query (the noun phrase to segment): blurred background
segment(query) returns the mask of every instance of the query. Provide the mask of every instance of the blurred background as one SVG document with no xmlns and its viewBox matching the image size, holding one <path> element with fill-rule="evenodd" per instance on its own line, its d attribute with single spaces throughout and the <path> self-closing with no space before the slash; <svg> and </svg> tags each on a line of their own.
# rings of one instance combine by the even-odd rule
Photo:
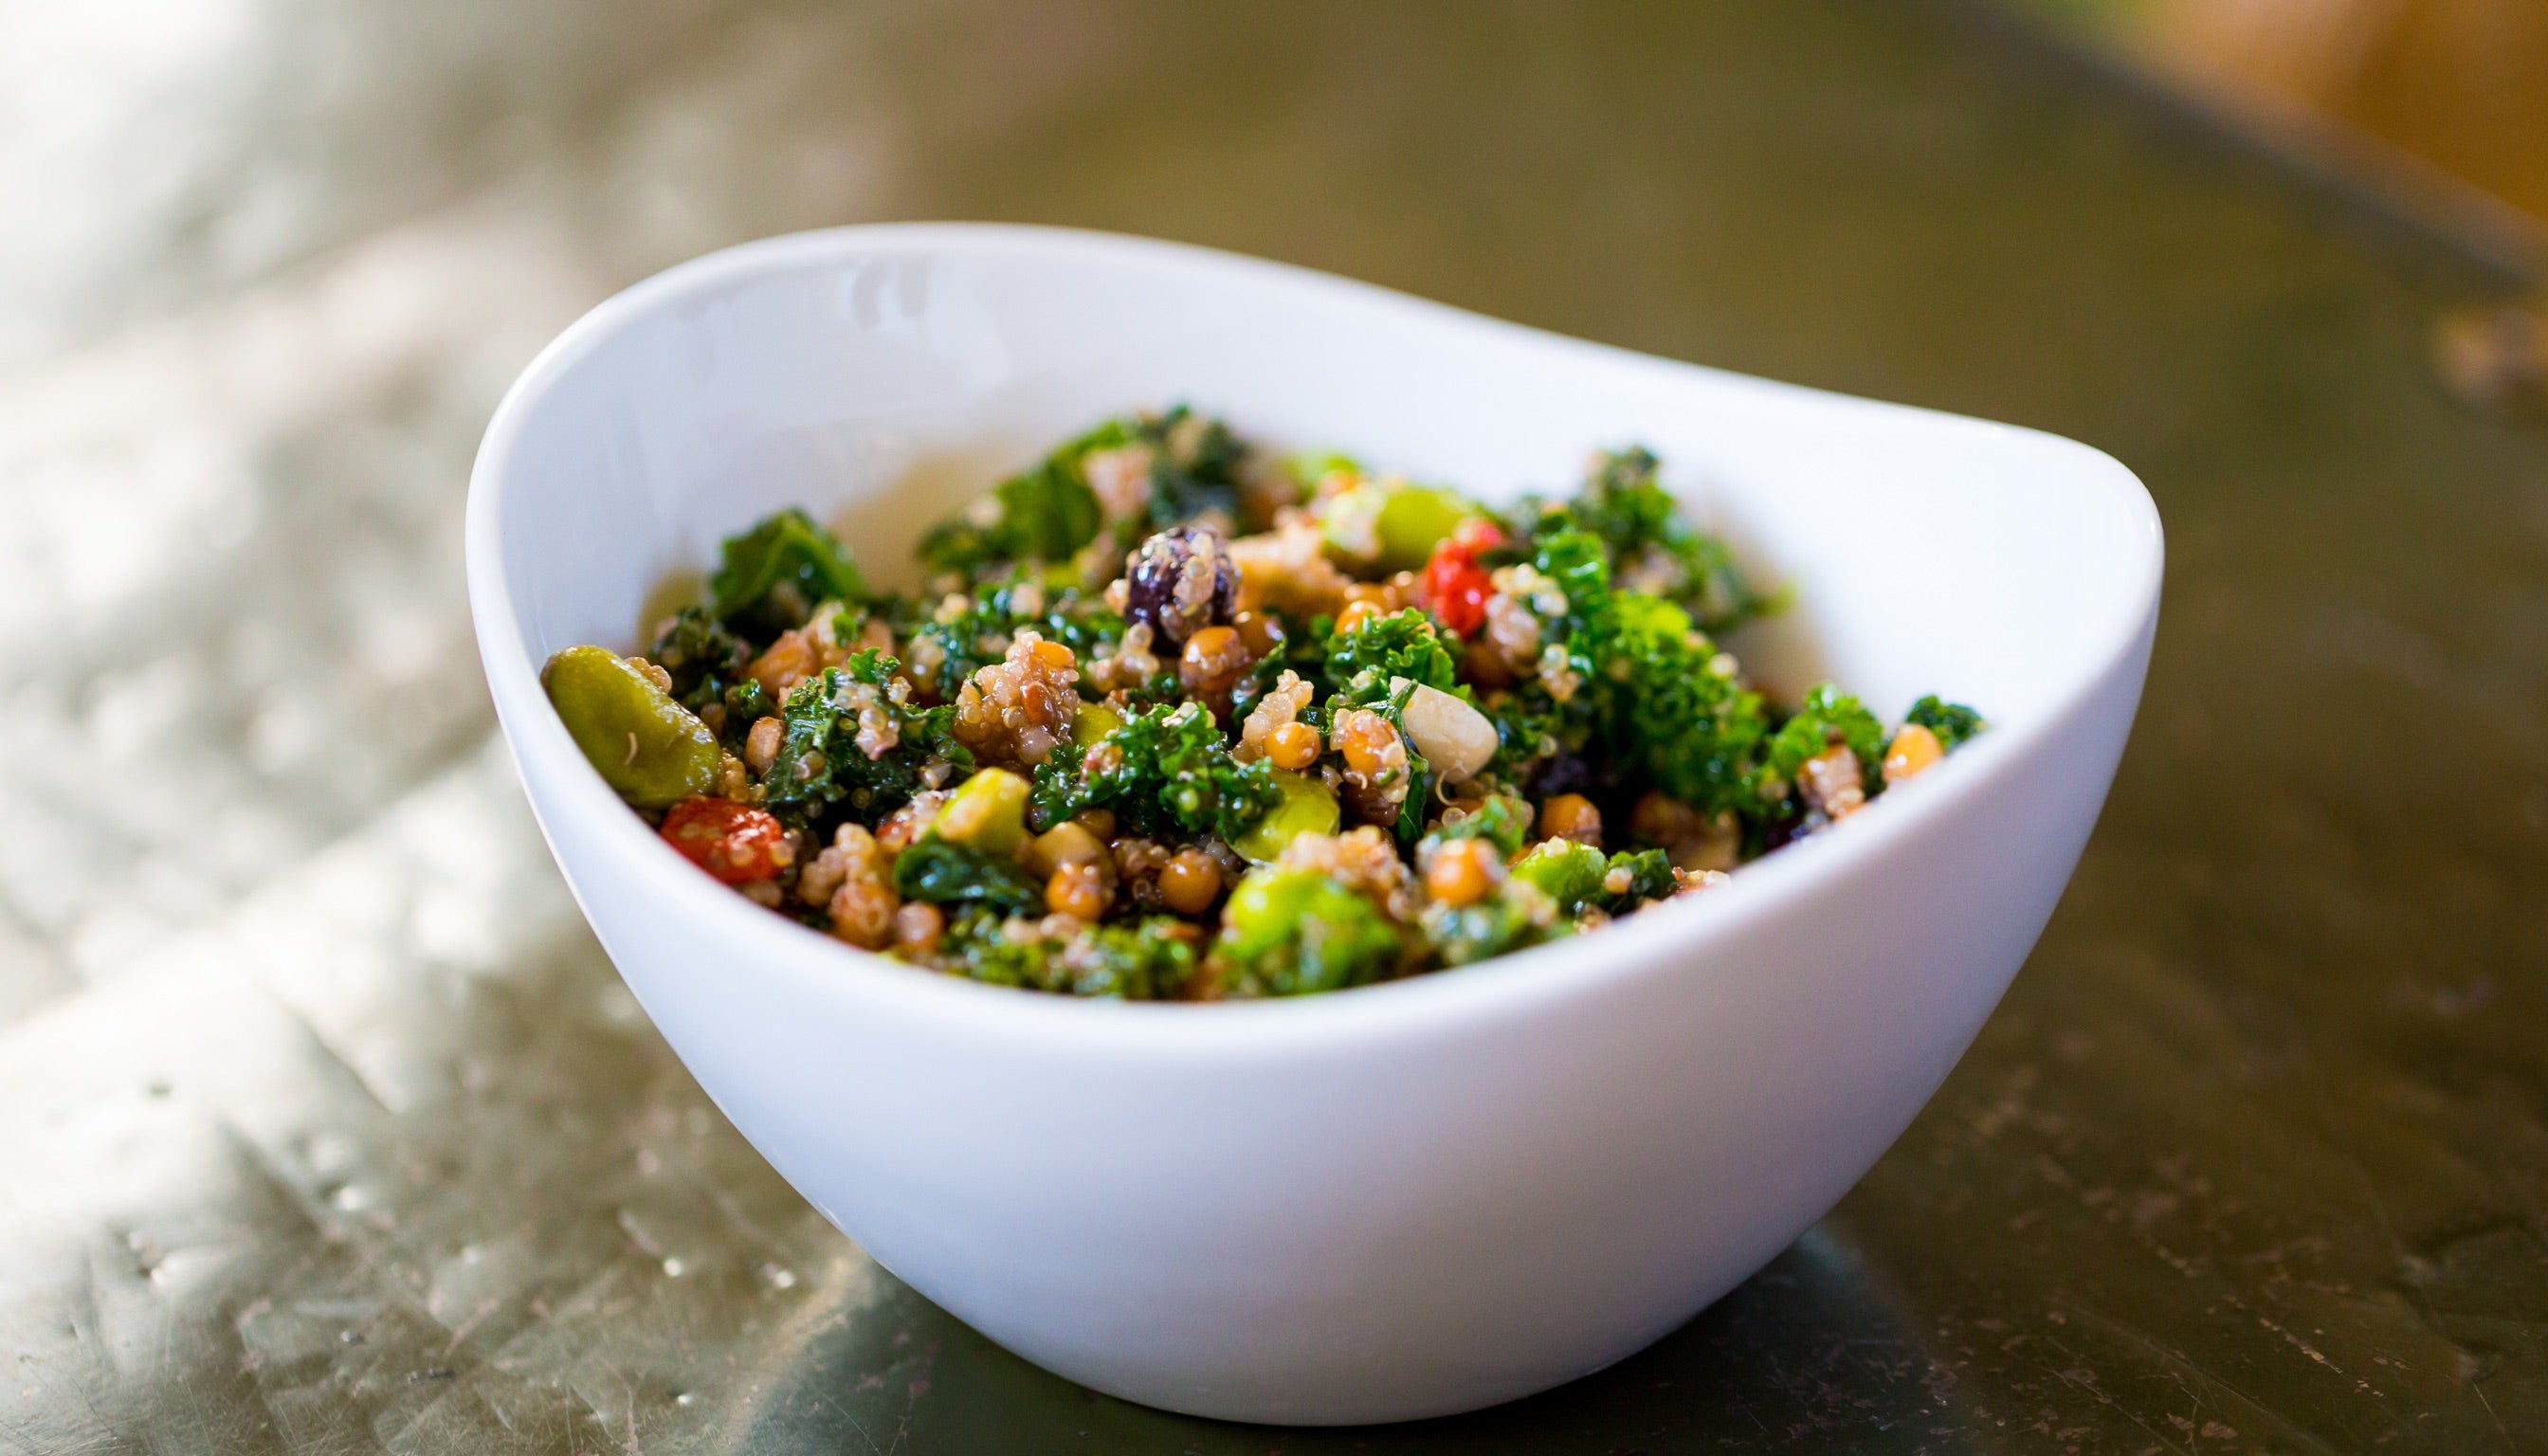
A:
<svg viewBox="0 0 2548 1456">
<path fill-rule="evenodd" d="M 0 1450 L 1330 1450 L 1367 1439 L 1208 1427 L 1098 1400 L 1009 1359 L 902 1289 L 780 1184 L 687 1082 L 593 947 L 522 809 L 479 680 L 458 560 L 466 470 L 493 403 L 541 343 L 609 292 L 706 248 L 800 227 L 944 216 L 1113 228 L 1267 254 L 1636 349 L 2054 429 L 2111 450 L 2148 480 L 2171 533 L 2167 619 L 2133 754 L 2069 900 L 1971 1057 L 1865 1186 L 1769 1271 L 1651 1353 L 1563 1393 L 1466 1420 L 1367 1438 L 1411 1449 L 2548 1450 L 2548 434 L 2538 421 L 2548 337 L 2535 310 L 2548 220 L 2548 8 L 2533 0 L 1606 0 L 1591 5 L 696 0 L 0 0 Z"/>
<path fill-rule="evenodd" d="M 2330 150 L 2403 186 L 2479 211 L 2491 203 L 2548 221 L 2548 8 L 2518 0 L 2015 0 L 2018 4 L 2089 45 L 2104 46 L 2247 123 Z"/>
</svg>

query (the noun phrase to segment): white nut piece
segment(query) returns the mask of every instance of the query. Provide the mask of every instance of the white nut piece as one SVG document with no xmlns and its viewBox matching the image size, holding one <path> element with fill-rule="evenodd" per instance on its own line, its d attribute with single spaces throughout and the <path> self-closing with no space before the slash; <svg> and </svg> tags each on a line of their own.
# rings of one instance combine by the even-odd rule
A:
<svg viewBox="0 0 2548 1456">
<path fill-rule="evenodd" d="M 1407 738 L 1444 781 L 1457 782 L 1474 777 L 1495 755 L 1500 742 L 1494 725 L 1482 712 L 1454 695 L 1427 685 L 1417 685 L 1408 698 L 1401 719 Z M 1392 679 L 1393 695 L 1409 686 L 1409 679 Z"/>
</svg>

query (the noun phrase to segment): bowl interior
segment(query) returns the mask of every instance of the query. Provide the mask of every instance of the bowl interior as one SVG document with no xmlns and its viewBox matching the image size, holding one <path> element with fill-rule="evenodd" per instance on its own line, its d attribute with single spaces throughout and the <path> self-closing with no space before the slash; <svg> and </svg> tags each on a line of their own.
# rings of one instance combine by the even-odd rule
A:
<svg viewBox="0 0 2548 1456">
<path fill-rule="evenodd" d="M 1329 448 L 1500 501 L 1531 489 L 1567 493 L 1595 447 L 1646 443 L 1697 518 L 1729 536 L 1761 579 L 1793 585 L 1795 609 L 1734 644 L 1774 690 L 1831 676 L 1891 718 L 1926 690 L 1971 702 L 2011 731 L 2043 717 L 2134 637 L 2156 586 L 2158 525 L 2139 485 L 2108 456 L 2053 436 L 1718 373 L 1557 337 L 1312 273 L 1169 244 L 1027 228 L 927 227 L 847 229 L 755 243 L 673 270 L 596 310 L 528 373 L 492 430 L 481 471 L 502 609 L 527 671 L 568 644 L 634 645 L 650 592 L 670 575 L 712 565 L 717 541 L 777 506 L 802 503 L 839 526 L 873 580 L 901 584 L 919 531 L 1056 440 L 1108 413 L 1184 400 L 1283 448 Z"/>
</svg>

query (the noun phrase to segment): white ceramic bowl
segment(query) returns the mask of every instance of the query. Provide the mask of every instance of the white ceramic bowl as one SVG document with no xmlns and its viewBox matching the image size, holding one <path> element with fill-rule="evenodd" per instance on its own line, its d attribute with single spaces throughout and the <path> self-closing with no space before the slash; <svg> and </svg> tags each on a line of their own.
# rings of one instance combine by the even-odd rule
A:
<svg viewBox="0 0 2548 1456">
<path fill-rule="evenodd" d="M 500 405 L 476 463 L 466 530 L 472 601 L 493 696 L 539 821 L 582 906 L 630 987 L 706 1091 L 778 1171 L 890 1271 L 1010 1350 L 1093 1388 L 1177 1410 L 1251 1420 L 1337 1423 L 1428 1416 L 1503 1402 L 1589 1373 L 1640 1349 L 1729 1290 L 1830 1208 L 1895 1138 L 1960 1055 L 2037 939 L 2095 821 L 2133 718 L 2154 628 L 2162 548 L 2153 504 L 2130 473 L 2097 451 L 2045 434 L 1756 381 L 1549 335 L 1330 277 L 1161 242 L 1012 227 L 861 228 L 765 240 L 681 265 L 601 305 L 541 354 Z M 945 978 L 855 952 L 722 890 L 655 839 L 578 755 L 536 681 L 547 654 L 586 641 L 631 650 L 650 586 L 712 561 L 717 538 L 787 502 L 842 520 L 865 564 L 889 576 L 922 525 L 1094 417 L 1180 399 L 1279 443 L 1332 448 L 1493 498 L 1570 486 L 1593 447 L 1639 440 L 1659 450 L 1678 489 L 1798 595 L 1791 618 L 1744 648 L 1774 683 L 1824 669 L 1891 719 L 1928 689 L 1982 706 L 1994 730 L 1856 819 L 1739 872 L 1730 886 L 1564 943 L 1453 972 L 1291 1002 L 1192 1006 L 1086 1003 Z"/>
</svg>

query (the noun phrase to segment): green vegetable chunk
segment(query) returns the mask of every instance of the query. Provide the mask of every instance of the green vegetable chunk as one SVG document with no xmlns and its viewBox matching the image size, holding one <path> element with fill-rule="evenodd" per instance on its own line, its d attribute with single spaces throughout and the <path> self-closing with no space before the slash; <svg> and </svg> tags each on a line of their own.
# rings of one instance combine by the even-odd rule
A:
<svg viewBox="0 0 2548 1456">
<path fill-rule="evenodd" d="M 1044 888 L 1014 859 L 935 838 L 924 838 L 903 851 L 894 862 L 895 889 L 905 899 L 948 905 L 976 903 L 1010 916 L 1040 915 L 1044 908 Z"/>
<path fill-rule="evenodd" d="M 1934 694 L 1920 698 L 1910 709 L 1905 721 L 1928 728 L 1937 738 L 1942 748 L 1951 752 L 1982 731 L 1986 725 L 1980 714 L 1969 706 L 1946 702 Z"/>
<path fill-rule="evenodd" d="M 711 704 L 724 702 L 728 690 L 750 681 L 743 676 L 754 655 L 748 644 L 724 627 L 704 606 L 686 604 L 665 623 L 648 655 L 673 678 L 672 695 L 696 713 Z"/>
<path fill-rule="evenodd" d="M 1340 808 L 1335 794 L 1320 778 L 1276 769 L 1273 777 L 1280 801 L 1251 829 L 1231 842 L 1231 848 L 1253 864 L 1267 864 L 1278 858 L 1286 845 L 1303 833 L 1334 834 L 1340 822 Z"/>
<path fill-rule="evenodd" d="M 1085 750 L 1121 728 L 1126 720 L 1121 713 L 1102 703 L 1083 701 L 1075 708 L 1071 736 L 1072 746 Z"/>
<path fill-rule="evenodd" d="M 940 838 L 993 855 L 1013 855 L 1025 837 L 1025 814 L 1030 788 L 1028 780 L 1006 770 L 986 767 L 964 781 L 940 810 L 930 829 Z"/>
<path fill-rule="evenodd" d="M 1402 954 L 1403 942 L 1384 916 L 1365 898 L 1320 873 L 1304 869 L 1262 869 L 1243 877 L 1225 908 L 1225 927 L 1216 952 L 1225 993 L 1239 996 L 1299 995 L 1369 983 L 1391 972 Z"/>
<path fill-rule="evenodd" d="M 1382 572 L 1415 571 L 1423 568 L 1440 542 L 1449 537 L 1461 520 L 1485 512 L 1455 492 L 1437 488 L 1403 486 L 1391 491 L 1379 509 L 1376 523 L 1379 548 L 1377 567 Z"/>
<path fill-rule="evenodd" d="M 716 738 L 699 719 L 661 689 L 638 668 L 601 648 L 582 645 L 558 653 L 545 666 L 542 682 L 573 739 L 605 781 L 628 802 L 642 808 L 662 808 L 689 795 L 713 791 L 722 755 Z"/>
<path fill-rule="evenodd" d="M 1607 859 L 1600 849 L 1564 839 L 1550 839 L 1534 847 L 1509 866 L 1512 877 L 1531 883 L 1549 896 L 1563 913 L 1573 914 L 1589 902 L 1598 903 L 1602 897 Z"/>
<path fill-rule="evenodd" d="M 1438 543 L 1447 537 L 1462 519 L 1485 512 L 1455 492 L 1436 488 L 1370 481 L 1353 487 L 1328 503 L 1323 513 L 1325 539 L 1335 554 L 1384 574 L 1422 569 Z"/>
<path fill-rule="evenodd" d="M 768 517 L 748 532 L 723 542 L 720 566 L 710 579 L 711 611 L 717 619 L 749 636 L 762 636 L 800 625 L 816 604 L 828 599 L 857 602 L 867 596 L 864 580 L 838 539 L 799 509 L 787 508 Z"/>
</svg>

